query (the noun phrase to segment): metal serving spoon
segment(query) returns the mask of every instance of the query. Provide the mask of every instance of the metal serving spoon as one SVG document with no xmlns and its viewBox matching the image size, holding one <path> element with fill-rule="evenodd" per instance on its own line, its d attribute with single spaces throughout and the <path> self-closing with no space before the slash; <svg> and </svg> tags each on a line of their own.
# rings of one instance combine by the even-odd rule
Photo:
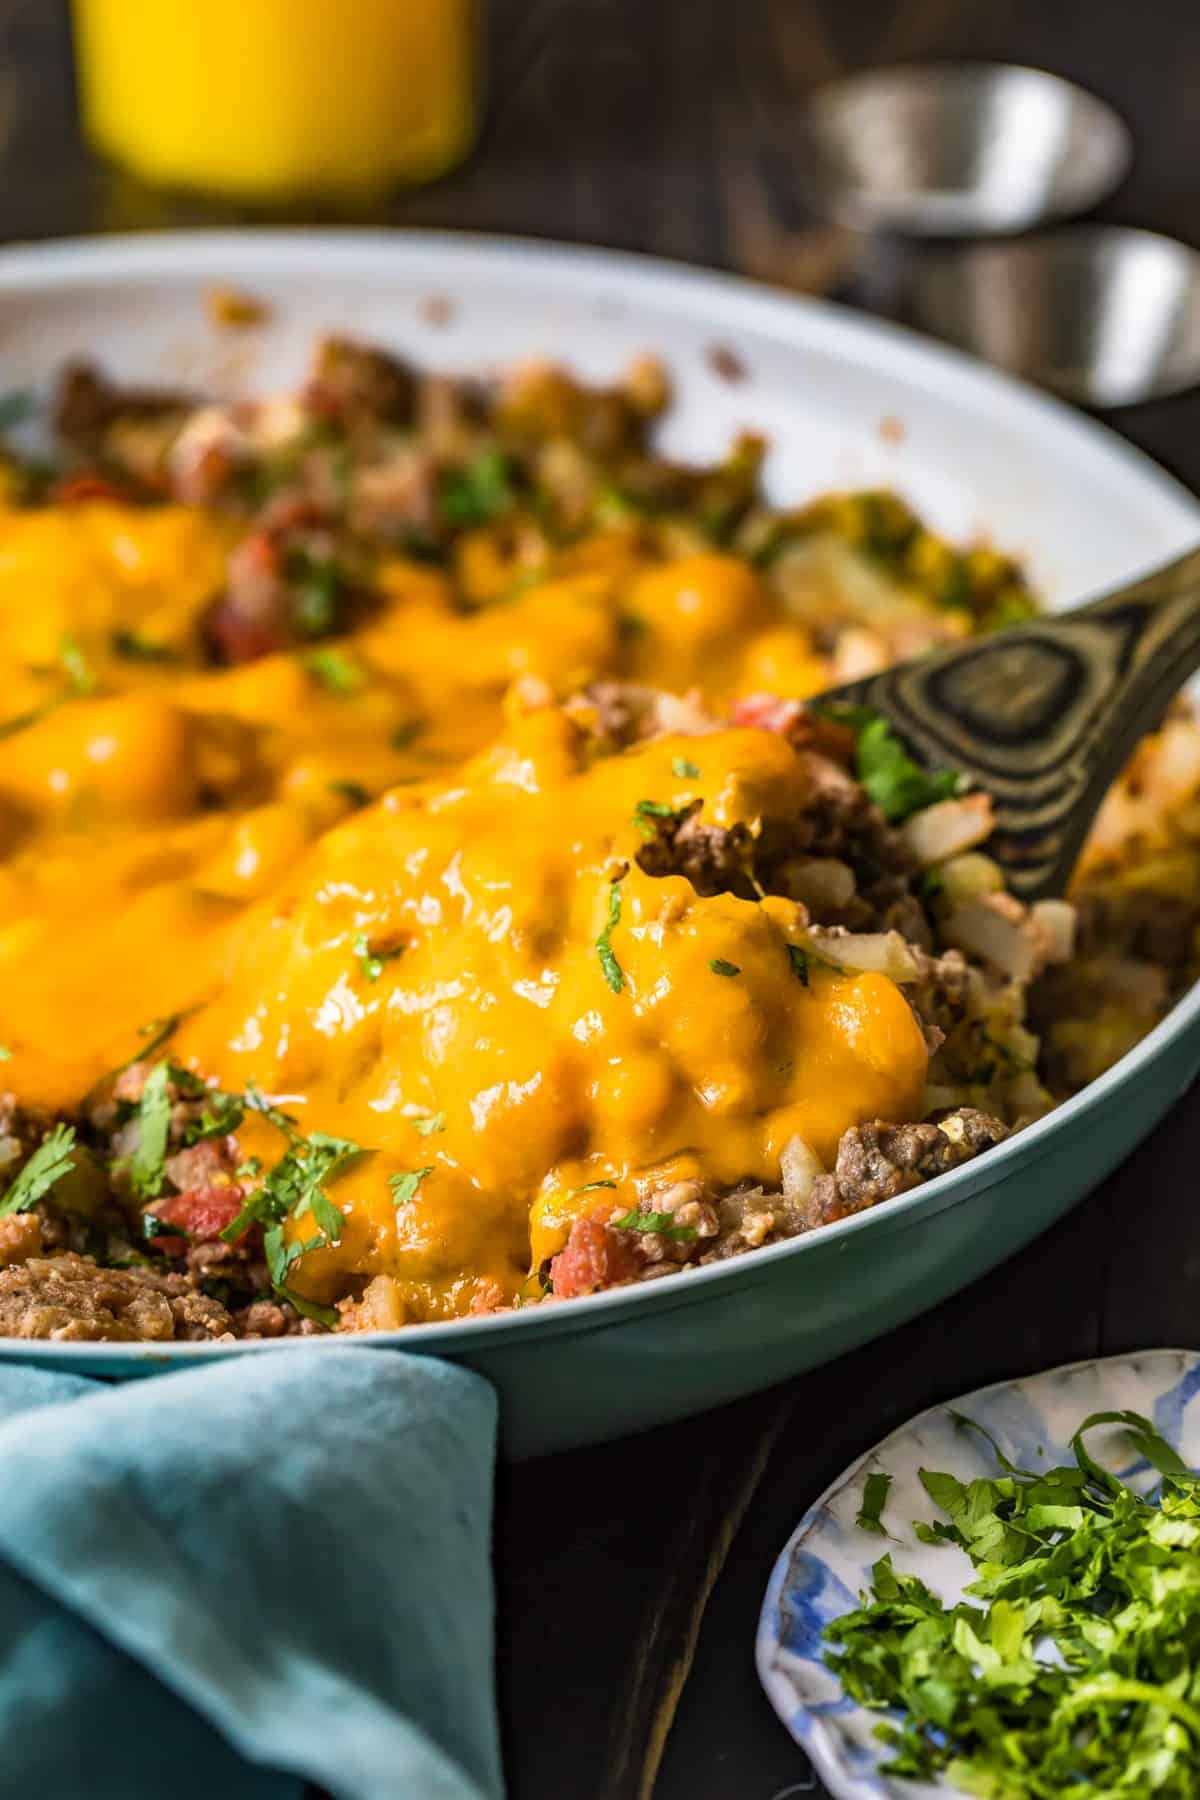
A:
<svg viewBox="0 0 1200 1800">
<path fill-rule="evenodd" d="M 1062 893 L 1102 798 L 1142 735 L 1156 727 L 1181 685 L 1200 665 L 1200 553 L 1200 548 L 1134 582 L 1070 612 L 1038 618 L 983 639 L 937 651 L 822 695 L 822 704 L 844 702 L 867 706 L 886 717 L 915 759 L 927 766 L 956 768 L 992 797 L 996 824 L 987 852 L 1004 869 L 1010 889 L 1026 902 Z"/>
</svg>

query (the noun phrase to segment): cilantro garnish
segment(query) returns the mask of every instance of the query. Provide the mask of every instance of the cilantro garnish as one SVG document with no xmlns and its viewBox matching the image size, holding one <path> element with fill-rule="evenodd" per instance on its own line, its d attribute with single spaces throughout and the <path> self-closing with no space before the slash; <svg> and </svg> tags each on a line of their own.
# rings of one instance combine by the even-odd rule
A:
<svg viewBox="0 0 1200 1800">
<path fill-rule="evenodd" d="M 0 1217 L 28 1211 L 51 1190 L 74 1166 L 75 1129 L 70 1126 L 61 1124 L 56 1126 L 29 1158 L 0 1201 Z"/>
<path fill-rule="evenodd" d="M 286 563 L 286 574 L 292 597 L 291 621 L 300 636 L 316 638 L 330 634 L 337 627 L 343 577 L 335 559 L 316 556 L 298 545 L 289 552 Z"/>
<path fill-rule="evenodd" d="M 953 770 L 927 770 L 915 762 L 883 716 L 866 707 L 834 704 L 825 707 L 818 705 L 814 710 L 823 712 L 853 730 L 856 741 L 856 774 L 864 789 L 890 822 L 901 822 L 912 813 L 961 792 L 965 779 Z"/>
<path fill-rule="evenodd" d="M 360 807 L 366 805 L 370 798 L 369 791 L 359 783 L 351 780 L 334 780 L 329 783 L 330 791 L 344 798 L 354 807 Z"/>
<path fill-rule="evenodd" d="M 443 476 L 441 486 L 442 511 L 447 522 L 453 526 L 470 527 L 484 524 L 515 505 L 515 496 L 511 482 L 511 467 L 502 451 L 493 449 L 481 453 L 471 464 Z"/>
<path fill-rule="evenodd" d="M 301 653 L 300 660 L 306 671 L 329 691 L 341 695 L 347 695 L 357 692 L 365 685 L 367 677 L 361 665 L 347 652 L 330 647 L 323 647 Z"/>
<path fill-rule="evenodd" d="M 147 1040 L 129 1061 L 139 1061 L 150 1057 L 168 1041 L 175 1032 L 182 1021 L 184 1014 L 176 1014 L 149 1022 L 140 1029 L 140 1035 Z"/>
<path fill-rule="evenodd" d="M 364 977 L 372 983 L 378 980 L 382 974 L 385 962 L 398 959 L 403 955 L 406 945 L 402 944 L 391 948 L 373 948 L 366 933 L 358 933 L 353 941 L 353 949 Z"/>
<path fill-rule="evenodd" d="M 178 660 L 176 653 L 170 646 L 144 637 L 131 629 L 118 629 L 112 633 L 110 641 L 113 653 L 127 660 L 154 663 L 165 663 Z"/>
<path fill-rule="evenodd" d="M 624 986 L 624 975 L 611 946 L 611 934 L 621 918 L 622 904 L 619 879 L 610 883 L 609 892 L 607 922 L 595 945 L 606 980 L 614 993 L 620 993 Z"/>
<path fill-rule="evenodd" d="M 248 1090 L 245 1103 L 269 1118 L 287 1135 L 289 1148 L 246 1200 L 239 1215 L 219 1234 L 226 1241 L 235 1242 L 255 1223 L 262 1227 L 263 1251 L 273 1288 L 300 1312 L 327 1324 L 336 1323 L 336 1314 L 296 1295 L 287 1283 L 291 1267 L 303 1254 L 339 1242 L 344 1222 L 343 1216 L 324 1188 L 364 1151 L 357 1143 L 318 1132 L 305 1139 L 287 1116 L 270 1107 L 255 1090 L 253 1101 Z M 318 1229 L 314 1237 L 288 1238 L 288 1222 L 310 1216 Z"/>
<path fill-rule="evenodd" d="M 300 1138 L 295 1117 L 282 1111 L 267 1099 L 253 1082 L 247 1082 L 244 1094 L 244 1102 L 247 1109 L 253 1111 L 266 1118 L 291 1142 Z"/>
<path fill-rule="evenodd" d="M 923 1542 L 956 1544 L 977 1572 L 962 1602 L 948 1609 L 920 1579 L 896 1571 L 889 1555 L 877 1561 L 861 1607 L 828 1624 L 826 1661 L 854 1700 L 893 1716 L 875 1729 L 894 1754 L 885 1773 L 927 1782 L 943 1775 L 953 1787 L 1014 1800 L 1118 1792 L 1132 1800 L 1190 1800 L 1200 1789 L 1200 1481 L 1148 1420 L 1133 1412 L 1103 1412 L 1085 1419 L 1070 1442 L 1075 1462 L 1041 1471 L 1020 1470 L 997 1451 L 998 1474 L 964 1483 L 948 1472 L 922 1470 L 922 1484 L 946 1518 L 915 1528 Z M 1130 1450 L 1163 1476 L 1156 1499 L 1144 1498 L 1097 1462 L 1086 1449 L 1086 1434 L 1104 1423 L 1124 1427 Z"/>
<path fill-rule="evenodd" d="M 580 1194 L 599 1189 L 615 1189 L 618 1185 L 616 1181 L 609 1179 L 600 1179 L 585 1184 L 574 1192 Z"/>
<path fill-rule="evenodd" d="M 811 971 L 814 966 L 826 969 L 832 973 L 843 975 L 847 972 L 842 966 L 808 948 L 788 942 L 786 948 L 792 971 L 803 986 L 807 988 L 810 984 Z"/>
<path fill-rule="evenodd" d="M 151 1212 L 147 1211 L 141 1214 L 140 1219 L 141 1236 L 146 1242 L 165 1237 L 182 1239 L 186 1242 L 192 1241 L 192 1234 L 179 1225 L 171 1223 Z"/>
<path fill-rule="evenodd" d="M 129 1176 L 134 1193 L 141 1201 L 151 1201 L 161 1193 L 165 1175 L 165 1160 L 173 1101 L 169 1090 L 170 1070 L 168 1062 L 162 1061 L 147 1076 L 137 1108 L 138 1143 L 129 1160 Z"/>
<path fill-rule="evenodd" d="M 639 817 L 651 817 L 660 818 L 671 817 L 675 809 L 671 804 L 641 798 L 636 804 L 635 811 Z"/>
<path fill-rule="evenodd" d="M 445 1115 L 443 1111 L 435 1114 L 419 1118 L 413 1120 L 414 1127 L 420 1135 L 425 1136 L 441 1133 L 445 1128 Z"/>
<path fill-rule="evenodd" d="M 13 1053 L 10 1047 L 0 1043 L 0 1062 L 11 1060 Z"/>
<path fill-rule="evenodd" d="M 701 772 L 698 766 L 683 757 L 673 758 L 672 767 L 672 772 L 678 779 L 694 779 L 699 778 Z"/>
<path fill-rule="evenodd" d="M 663 1212 L 643 1212 L 633 1210 L 621 1218 L 611 1221 L 614 1228 L 645 1233 L 654 1233 L 674 1241 L 691 1241 L 699 1235 L 695 1227 L 676 1225 L 673 1213 Z"/>
<path fill-rule="evenodd" d="M 861 1505 L 854 1523 L 861 1529 L 880 1535 L 887 1535 L 881 1516 L 893 1478 L 885 1473 L 877 1471 L 869 1474 L 865 1480 Z"/>
<path fill-rule="evenodd" d="M 181 1135 L 181 1145 L 188 1147 L 204 1140 L 229 1136 L 236 1131 L 244 1118 L 245 1106 L 240 1096 L 206 1088 L 198 1082 L 199 1094 L 192 1095 L 199 1098 L 202 1093 L 205 1102 L 198 1118 L 189 1120 L 184 1124 Z M 172 1076 L 178 1087 L 180 1075 L 187 1073 L 172 1066 Z"/>
<path fill-rule="evenodd" d="M 64 634 L 59 643 L 59 661 L 64 672 L 71 692 L 78 696 L 89 695 L 95 691 L 97 683 L 82 647 L 76 638 Z"/>
<path fill-rule="evenodd" d="M 403 723 L 395 728 L 391 734 L 390 742 L 392 749 L 401 750 L 408 748 L 426 728 L 425 720 L 415 719 Z"/>
<path fill-rule="evenodd" d="M 421 1182 L 435 1170 L 432 1164 L 419 1170 L 392 1175 L 389 1179 L 389 1185 L 395 1202 L 398 1207 L 412 1200 Z"/>
<path fill-rule="evenodd" d="M 740 966 L 723 959 L 717 958 L 709 960 L 709 969 L 716 974 L 725 977 L 735 977 L 741 973 Z"/>
</svg>

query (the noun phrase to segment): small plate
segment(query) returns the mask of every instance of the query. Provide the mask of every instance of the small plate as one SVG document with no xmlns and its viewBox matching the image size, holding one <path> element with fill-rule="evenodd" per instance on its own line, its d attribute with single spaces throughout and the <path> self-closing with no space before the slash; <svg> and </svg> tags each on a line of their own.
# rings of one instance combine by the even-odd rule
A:
<svg viewBox="0 0 1200 1800">
<path fill-rule="evenodd" d="M 1010 1460 L 1026 1468 L 1073 1462 L 1069 1439 L 1082 1420 L 1095 1411 L 1133 1410 L 1147 1416 L 1192 1468 L 1200 1465 L 1200 1353 L 1182 1350 L 1157 1350 L 1071 1365 L 982 1389 L 918 1415 L 844 1472 L 806 1513 L 775 1565 L 766 1593 L 756 1643 L 758 1673 L 771 1703 L 836 1800 L 918 1800 L 919 1796 L 961 1795 L 957 1787 L 888 1779 L 880 1770 L 892 1753 L 873 1734 L 881 1718 L 848 1698 L 823 1662 L 825 1626 L 858 1604 L 859 1592 L 869 1586 L 872 1564 L 887 1551 L 900 1571 L 918 1575 L 948 1606 L 960 1600 L 974 1572 L 966 1555 L 954 1545 L 924 1546 L 912 1536 L 912 1520 L 933 1521 L 938 1512 L 918 1480 L 920 1468 L 949 1471 L 965 1482 L 997 1471 L 986 1441 L 956 1426 L 953 1413 L 965 1414 L 989 1432 Z M 884 1515 L 890 1540 L 864 1531 L 854 1525 L 867 1475 L 879 1469 L 893 1477 Z M 1133 1485 L 1149 1489 L 1159 1478 L 1144 1462 L 1131 1465 L 1115 1455 L 1121 1434 L 1098 1431 L 1088 1438 L 1092 1454 Z"/>
</svg>

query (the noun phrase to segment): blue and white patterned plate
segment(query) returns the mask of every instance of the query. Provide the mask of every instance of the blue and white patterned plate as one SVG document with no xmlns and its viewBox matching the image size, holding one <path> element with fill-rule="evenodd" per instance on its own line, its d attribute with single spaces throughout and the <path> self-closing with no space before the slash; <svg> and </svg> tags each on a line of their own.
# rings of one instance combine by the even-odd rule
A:
<svg viewBox="0 0 1200 1800">
<path fill-rule="evenodd" d="M 768 1698 L 837 1800 L 907 1800 L 961 1793 L 947 1785 L 890 1780 L 879 1772 L 891 1753 L 872 1735 L 880 1718 L 848 1698 L 822 1660 L 828 1623 L 856 1605 L 875 1561 L 887 1550 L 899 1570 L 918 1575 L 947 1605 L 957 1602 L 973 1573 L 966 1555 L 953 1545 L 924 1546 L 911 1533 L 912 1520 L 932 1521 L 938 1514 L 918 1478 L 920 1468 L 949 1471 L 965 1481 L 997 1471 L 986 1441 L 956 1426 L 952 1413 L 963 1413 L 984 1427 L 1012 1461 L 1027 1468 L 1073 1461 L 1068 1439 L 1090 1413 L 1131 1409 L 1148 1417 L 1191 1467 L 1200 1467 L 1200 1353 L 1180 1350 L 1159 1350 L 1079 1363 L 980 1390 L 915 1417 L 841 1475 L 807 1512 L 773 1568 L 757 1633 L 757 1666 Z M 1100 1428 L 1089 1436 L 1089 1451 L 1130 1483 L 1148 1488 L 1159 1478 L 1147 1464 L 1121 1460 L 1122 1435 Z M 883 1515 L 892 1542 L 855 1526 L 866 1478 L 876 1470 L 893 1477 Z"/>
</svg>

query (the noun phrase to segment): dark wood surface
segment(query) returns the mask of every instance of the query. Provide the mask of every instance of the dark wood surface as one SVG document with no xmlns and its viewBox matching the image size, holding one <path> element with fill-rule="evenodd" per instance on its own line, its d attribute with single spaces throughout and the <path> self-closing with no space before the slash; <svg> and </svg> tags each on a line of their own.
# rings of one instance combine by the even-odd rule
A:
<svg viewBox="0 0 1200 1800">
<path fill-rule="evenodd" d="M 761 1594 L 774 1556 L 804 1506 L 849 1460 L 917 1409 L 984 1381 L 1105 1350 L 1200 1342 L 1200 1221 L 1190 1150 L 1200 1128 L 1196 1093 L 1112 1180 L 1041 1241 L 935 1313 L 832 1365 L 755 1399 L 642 1439 L 501 1472 L 498 1523 L 500 1691 L 513 1800 L 775 1800 L 821 1790 L 760 1695 L 752 1664 L 752 1638 Z M 468 167 L 428 191 L 396 199 L 386 216 L 397 225 L 430 224 L 599 242 L 734 268 L 776 282 L 822 289 L 838 278 L 843 244 L 806 216 L 795 195 L 794 106 L 809 85 L 845 69 L 902 58 L 965 55 L 1031 61 L 1077 78 L 1116 103 L 1136 129 L 1135 172 L 1103 216 L 1200 235 L 1200 131 L 1194 98 L 1200 73 L 1200 14 L 1193 0 L 1055 0 L 684 0 L 498 0 L 493 10 L 490 117 L 481 149 Z M 75 137 L 66 15 L 58 0 L 10 0 L 0 7 L 0 237 L 12 239 L 237 220 L 227 209 L 154 195 L 88 160 Z M 1200 395 L 1124 413 L 1119 429 L 1200 487 Z"/>
</svg>

